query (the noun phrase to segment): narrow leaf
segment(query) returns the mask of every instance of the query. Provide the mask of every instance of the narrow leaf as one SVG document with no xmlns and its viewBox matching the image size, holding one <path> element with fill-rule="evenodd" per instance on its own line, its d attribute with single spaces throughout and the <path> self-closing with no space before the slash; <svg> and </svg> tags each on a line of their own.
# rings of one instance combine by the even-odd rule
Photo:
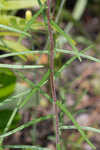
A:
<svg viewBox="0 0 100 150">
<path fill-rule="evenodd" d="M 90 127 L 84 126 L 80 126 L 81 129 L 88 131 L 97 132 L 95 133 L 100 133 L 100 129 L 98 129 Z M 77 129 L 76 126 L 62 126 L 58 129 L 65 129 L 63 130 L 70 129 Z"/>
<path fill-rule="evenodd" d="M 34 69 L 43 68 L 43 66 L 41 65 L 16 65 L 4 64 L 0 64 L 0 67 L 3 68 L 7 68 L 20 69 Z"/>
<path fill-rule="evenodd" d="M 6 30 L 8 30 L 14 32 L 20 33 L 24 35 L 25 36 L 31 37 L 29 36 L 32 36 L 28 33 L 15 28 L 11 27 L 1 24 L 0 23 L 0 28 L 2 28 Z"/>
<path fill-rule="evenodd" d="M 28 31 L 33 23 L 34 23 L 37 17 L 42 13 L 45 8 L 44 6 L 42 7 L 41 7 L 39 11 L 30 19 L 32 20 L 29 20 L 24 29 L 24 32 Z M 19 39 L 19 43 L 24 37 L 24 34 L 22 33 Z"/>
<path fill-rule="evenodd" d="M 53 20 L 51 20 L 51 24 L 54 29 L 66 38 L 68 42 L 71 46 L 75 52 L 76 54 L 79 59 L 80 61 L 81 59 L 79 55 L 78 49 L 75 47 L 75 43 L 73 39 L 59 27 Z"/>
<path fill-rule="evenodd" d="M 50 150 L 50 149 L 37 146 L 25 145 L 2 145 L 4 146 L 0 146 L 1 148 L 5 148 L 16 149 L 29 149 L 42 150 Z"/>
<path fill-rule="evenodd" d="M 80 127 L 80 126 L 76 121 L 73 116 L 68 110 L 66 106 L 65 108 L 65 105 L 61 104 L 61 102 L 57 101 L 57 104 L 60 109 L 69 117 L 74 124 L 75 126 L 78 130 L 86 142 L 94 149 L 96 149 L 96 148 L 90 141 L 87 137 L 84 132 Z"/>
<path fill-rule="evenodd" d="M 28 122 L 29 123 L 26 123 L 13 130 L 10 131 L 4 134 L 0 135 L 0 138 L 6 137 L 11 135 L 19 131 L 23 130 L 23 129 L 35 124 L 39 123 L 40 122 L 48 119 L 53 118 L 53 115 L 49 115 L 47 116 L 41 117 Z"/>
<path fill-rule="evenodd" d="M 47 79 L 50 73 L 50 70 L 48 70 L 48 71 L 43 77 L 40 82 L 36 85 L 34 87 L 31 92 L 27 95 L 20 107 L 21 108 L 29 101 L 27 100 L 31 100 L 30 99 L 33 95 L 33 94 L 39 90 L 41 86 L 42 87 L 47 81 Z"/>
</svg>

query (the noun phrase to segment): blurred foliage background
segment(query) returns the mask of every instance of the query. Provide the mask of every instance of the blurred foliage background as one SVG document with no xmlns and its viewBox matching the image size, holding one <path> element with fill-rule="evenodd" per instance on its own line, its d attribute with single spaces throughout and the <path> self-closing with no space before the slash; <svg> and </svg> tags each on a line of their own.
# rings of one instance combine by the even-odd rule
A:
<svg viewBox="0 0 100 150">
<path fill-rule="evenodd" d="M 0 68 L 0 134 L 4 133 L 6 125 L 14 109 L 16 113 L 15 117 L 9 126 L 9 130 L 16 128 L 20 125 L 32 120 L 32 119 L 42 117 L 49 114 L 53 113 L 53 109 L 51 104 L 43 94 L 40 89 L 45 90 L 45 93 L 50 94 L 50 85 L 48 84 L 42 87 L 42 83 L 44 83 L 44 79 L 42 78 L 45 74 L 45 80 L 49 75 L 45 73 L 47 73 L 48 63 L 48 54 L 44 51 L 49 49 L 49 43 L 48 34 L 47 21 L 44 14 L 46 10 L 42 11 L 41 5 L 45 5 L 46 0 L 41 0 L 41 4 L 40 6 L 38 0 L 0 0 L 0 64 L 17 65 L 44 65 L 46 69 L 37 69 L 39 70 L 31 69 L 22 70 L 18 69 Z M 95 62 L 82 58 L 81 62 L 77 59 L 69 64 L 61 73 L 59 77 L 55 80 L 57 99 L 62 101 L 63 103 L 68 109 L 72 114 L 78 123 L 83 126 L 89 126 L 100 129 L 100 63 Z M 73 39 L 72 43 L 77 47 L 80 52 L 89 46 L 94 45 L 84 54 L 100 59 L 100 0 L 57 0 L 52 2 L 51 10 L 53 10 L 51 17 L 63 30 L 66 34 L 68 33 Z M 52 119 L 49 119 L 36 124 L 21 131 L 17 132 L 13 135 L 9 136 L 4 139 L 4 144 L 11 145 L 17 144 L 28 145 L 39 145 L 50 149 L 55 150 L 55 137 L 53 123 Z M 76 129 L 71 130 L 69 129 L 67 130 L 63 129 L 61 133 L 61 140 L 62 150 L 93 150 L 87 143 L 85 143 L 83 138 Z M 58 33 L 54 31 L 54 36 L 55 48 L 67 50 L 71 51 L 72 49 L 67 40 L 63 36 Z M 68 54 L 63 54 L 59 52 L 55 54 L 55 73 L 63 66 L 65 62 L 69 60 L 72 56 Z M 96 147 L 96 150 L 100 150 L 100 137 L 99 133 L 89 131 L 85 131 L 87 136 Z M 68 119 L 63 112 L 59 110 L 59 119 L 60 125 L 73 125 L 72 120 Z M 2 57 L 2 55 L 10 54 L 17 51 L 19 55 L 15 56 L 13 54 L 8 57 Z M 27 96 L 28 92 L 30 92 L 36 85 L 40 88 L 38 91 L 35 87 L 35 91 L 33 93 Z M 17 108 L 16 104 L 19 100 L 18 107 L 20 102 L 24 101 L 21 106 Z M 30 53 L 24 55 L 18 52 L 27 52 L 30 51 Z M 39 50 L 41 51 L 40 53 L 36 52 Z M 34 50 L 34 54 L 32 53 Z"/>
</svg>

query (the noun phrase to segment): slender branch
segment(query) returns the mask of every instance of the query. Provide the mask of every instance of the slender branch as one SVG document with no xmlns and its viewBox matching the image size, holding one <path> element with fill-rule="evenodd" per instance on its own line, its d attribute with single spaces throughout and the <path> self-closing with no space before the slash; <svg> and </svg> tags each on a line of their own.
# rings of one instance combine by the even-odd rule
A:
<svg viewBox="0 0 100 150">
<path fill-rule="evenodd" d="M 59 143 L 59 130 L 58 123 L 59 125 L 58 115 L 56 101 L 57 98 L 56 97 L 55 85 L 54 80 L 54 45 L 53 34 L 50 23 L 50 0 L 47 0 L 47 7 L 48 5 L 47 13 L 48 27 L 49 36 L 50 44 L 50 48 L 49 61 L 49 65 L 51 73 L 50 74 L 50 80 L 51 90 L 53 101 L 54 112 L 56 120 L 56 148 L 57 150 L 57 146 Z"/>
</svg>

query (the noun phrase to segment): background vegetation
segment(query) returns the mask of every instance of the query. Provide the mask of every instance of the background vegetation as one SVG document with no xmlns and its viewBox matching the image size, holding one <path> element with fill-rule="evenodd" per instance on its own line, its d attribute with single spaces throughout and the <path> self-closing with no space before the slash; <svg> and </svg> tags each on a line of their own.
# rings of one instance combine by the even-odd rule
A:
<svg viewBox="0 0 100 150">
<path fill-rule="evenodd" d="M 100 118 L 99 104 L 100 98 L 100 59 L 99 53 L 100 43 L 99 45 L 100 37 L 100 31 L 99 27 L 100 19 L 100 0 L 58 0 L 54 1 L 44 0 L 0 0 L 0 150 L 20 149 L 52 150 L 87 150 L 100 149 L 100 128 L 99 130 L 100 124 L 99 122 Z"/>
</svg>

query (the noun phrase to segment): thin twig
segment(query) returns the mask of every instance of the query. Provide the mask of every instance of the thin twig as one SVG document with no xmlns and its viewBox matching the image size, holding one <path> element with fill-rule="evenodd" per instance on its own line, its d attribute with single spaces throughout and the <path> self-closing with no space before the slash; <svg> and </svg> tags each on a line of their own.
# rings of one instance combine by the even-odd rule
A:
<svg viewBox="0 0 100 150">
<path fill-rule="evenodd" d="M 52 97 L 54 101 L 53 100 L 54 112 L 56 120 L 56 148 L 57 150 L 57 146 L 59 143 L 59 133 L 58 122 L 59 124 L 58 117 L 57 109 L 56 100 L 56 93 L 55 89 L 54 76 L 54 44 L 53 35 L 50 23 L 50 0 L 47 0 L 47 5 L 48 7 L 47 12 L 48 26 L 49 37 L 50 43 L 50 48 L 49 61 L 49 65 L 51 73 L 50 74 L 50 81 L 51 89 Z"/>
</svg>

